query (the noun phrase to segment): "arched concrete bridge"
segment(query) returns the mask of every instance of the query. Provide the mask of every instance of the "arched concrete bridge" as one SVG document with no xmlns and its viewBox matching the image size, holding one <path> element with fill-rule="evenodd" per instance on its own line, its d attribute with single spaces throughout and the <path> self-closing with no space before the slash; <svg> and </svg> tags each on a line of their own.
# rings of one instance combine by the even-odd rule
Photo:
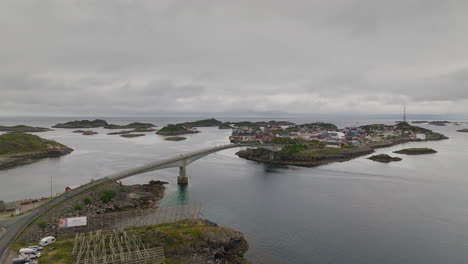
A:
<svg viewBox="0 0 468 264">
<path fill-rule="evenodd" d="M 114 174 L 107 177 L 112 180 L 118 180 L 139 174 L 162 169 L 178 167 L 179 169 L 178 184 L 188 184 L 188 178 L 186 174 L 186 169 L 189 164 L 201 158 L 213 153 L 227 149 L 241 147 L 252 147 L 261 148 L 269 150 L 271 154 L 269 158 L 273 158 L 273 153 L 281 151 L 284 145 L 274 144 L 228 144 L 204 149 L 197 151 L 179 155 L 168 159 L 151 163 L 137 168 L 131 169 Z"/>
</svg>

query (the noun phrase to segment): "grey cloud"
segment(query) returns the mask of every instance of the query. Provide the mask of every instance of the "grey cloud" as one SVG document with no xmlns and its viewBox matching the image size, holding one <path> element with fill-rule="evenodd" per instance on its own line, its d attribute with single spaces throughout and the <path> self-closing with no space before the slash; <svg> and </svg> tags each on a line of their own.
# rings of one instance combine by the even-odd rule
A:
<svg viewBox="0 0 468 264">
<path fill-rule="evenodd" d="M 0 3 L 0 29 L 2 33 L 0 51 L 0 113 L 82 114 L 92 112 L 96 114 L 157 113 L 161 111 L 220 112 L 272 111 L 298 113 L 340 111 L 348 113 L 389 113 L 409 102 L 416 112 L 468 113 L 467 99 L 468 35 L 468 2 L 459 1 L 415 0 L 380 1 L 368 0 L 305 1 L 256 0 L 224 1 L 203 0 L 197 1 L 168 0 L 154 1 L 127 1 L 123 0 L 79 1 L 43 0 L 39 2 L 5 0 Z"/>
</svg>

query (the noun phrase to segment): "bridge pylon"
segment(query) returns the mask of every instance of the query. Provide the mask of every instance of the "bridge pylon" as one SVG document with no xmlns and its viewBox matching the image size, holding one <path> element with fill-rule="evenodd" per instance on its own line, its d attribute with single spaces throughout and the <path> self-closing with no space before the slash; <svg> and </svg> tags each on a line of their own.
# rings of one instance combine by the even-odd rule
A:
<svg viewBox="0 0 468 264">
<path fill-rule="evenodd" d="M 177 183 L 181 185 L 187 185 L 188 183 L 188 178 L 186 174 L 186 166 L 182 166 L 180 167 L 179 168 L 179 175 L 177 179 Z"/>
</svg>

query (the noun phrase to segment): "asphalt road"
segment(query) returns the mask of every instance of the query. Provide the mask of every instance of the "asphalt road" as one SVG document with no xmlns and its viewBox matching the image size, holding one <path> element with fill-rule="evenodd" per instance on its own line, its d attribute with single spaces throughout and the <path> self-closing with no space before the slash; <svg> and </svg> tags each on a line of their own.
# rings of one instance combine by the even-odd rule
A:
<svg viewBox="0 0 468 264">
<path fill-rule="evenodd" d="M 0 224 L 6 230 L 0 234 L 0 256 L 2 256 L 8 248 L 11 243 L 15 241 L 15 240 L 27 226 L 44 213 L 51 208 L 67 199 L 83 192 L 95 186 L 110 180 L 107 178 L 102 178 L 102 179 L 91 182 L 85 185 L 83 185 L 63 195 L 59 196 L 52 200 L 34 209 L 30 212 L 24 215 L 20 216 L 10 219 L 1 221 Z"/>
</svg>

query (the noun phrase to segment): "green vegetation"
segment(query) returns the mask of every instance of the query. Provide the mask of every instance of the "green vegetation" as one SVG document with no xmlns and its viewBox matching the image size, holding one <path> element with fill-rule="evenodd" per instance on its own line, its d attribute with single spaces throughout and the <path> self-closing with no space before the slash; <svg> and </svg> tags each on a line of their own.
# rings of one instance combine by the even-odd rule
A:
<svg viewBox="0 0 468 264">
<path fill-rule="evenodd" d="M 68 264 L 72 262 L 72 254 L 71 254 L 73 247 L 73 236 L 68 236 L 63 238 L 58 239 L 53 245 L 54 246 L 45 247 L 43 251 L 41 251 L 42 257 L 39 259 L 40 263 Z"/>
<path fill-rule="evenodd" d="M 228 123 L 223 123 L 219 125 L 218 128 L 219 129 L 232 129 L 232 126 Z"/>
<path fill-rule="evenodd" d="M 177 260 L 177 256 L 181 254 L 194 254 L 194 251 L 197 246 L 204 248 L 211 246 L 206 243 L 206 238 L 210 235 L 221 236 L 225 234 L 226 228 L 222 227 L 205 225 L 200 221 L 194 221 L 187 220 L 177 222 L 164 224 L 155 226 L 143 227 L 131 229 L 143 240 L 143 242 L 151 247 L 158 246 L 164 246 L 166 258 L 164 264 L 180 264 L 185 263 Z M 72 252 L 74 240 L 74 236 L 59 237 L 52 247 L 45 247 L 41 254 L 40 263 L 44 263 L 65 264 L 72 263 Z M 17 242 L 14 246 L 14 250 L 19 250 L 19 248 L 27 246 L 27 243 Z M 158 236 L 148 236 L 147 232 L 157 232 Z M 237 245 L 240 249 L 242 245 Z"/>
<path fill-rule="evenodd" d="M 100 193 L 100 197 L 101 201 L 105 203 L 109 202 L 114 198 L 116 194 L 114 190 L 105 190 Z"/>
<path fill-rule="evenodd" d="M 83 210 L 83 206 L 82 205 L 78 203 L 79 204 L 75 204 L 74 209 L 75 211 L 79 211 Z"/>
<path fill-rule="evenodd" d="M 413 126 L 407 123 L 403 122 L 396 124 L 395 127 L 400 130 L 405 131 L 413 132 L 418 133 L 432 133 L 432 130 L 424 128 L 417 126 Z"/>
<path fill-rule="evenodd" d="M 334 131 L 338 129 L 339 128 L 335 125 L 330 123 L 316 122 L 315 123 L 311 123 L 305 124 L 300 125 L 300 126 L 307 127 L 311 129 L 322 130 Z"/>
<path fill-rule="evenodd" d="M 430 154 L 436 153 L 438 152 L 433 149 L 429 148 L 406 148 L 408 149 L 403 149 L 398 151 L 394 151 L 394 153 L 410 155 Z"/>
<path fill-rule="evenodd" d="M 233 124 L 237 127 L 250 127 L 259 128 L 259 125 L 256 123 L 248 121 L 242 121 L 240 122 L 234 122 Z"/>
<path fill-rule="evenodd" d="M 121 134 L 120 137 L 128 138 L 132 138 L 137 137 L 146 136 L 146 134 Z"/>
<path fill-rule="evenodd" d="M 369 125 L 364 125 L 359 127 L 364 130 L 367 134 L 368 133 L 372 131 L 383 131 L 387 126 L 383 124 L 373 124 Z"/>
<path fill-rule="evenodd" d="M 224 123 L 220 121 L 213 118 L 209 119 L 199 120 L 198 121 L 182 123 L 183 124 L 178 124 L 181 125 L 191 127 L 210 127 L 219 126 L 223 124 Z"/>
<path fill-rule="evenodd" d="M 193 133 L 197 133 L 197 131 L 190 130 L 185 128 L 184 126 L 178 124 L 176 125 L 170 124 L 160 129 L 156 134 L 165 135 L 173 135 L 182 134 Z"/>
<path fill-rule="evenodd" d="M 146 129 L 154 127 L 156 125 L 149 123 L 134 122 L 126 125 L 121 125 L 111 124 L 104 126 L 104 128 L 109 129 L 127 129 L 131 128 L 140 129 Z"/>
<path fill-rule="evenodd" d="M 48 145 L 55 146 L 65 147 L 65 146 L 57 142 L 51 140 L 47 140 L 35 135 L 13 132 L 0 135 L 0 155 L 14 154 L 23 153 L 44 151 L 48 151 Z"/>
<path fill-rule="evenodd" d="M 307 145 L 303 144 L 291 144 L 293 145 L 289 145 L 285 147 L 284 147 L 280 153 L 282 154 L 280 155 L 291 155 L 299 153 L 307 149 Z"/>
<path fill-rule="evenodd" d="M 47 128 L 38 127 L 34 127 L 23 125 L 17 125 L 15 126 L 0 126 L 0 131 L 17 132 L 40 132 L 51 131 L 51 129 Z"/>
<path fill-rule="evenodd" d="M 284 137 L 280 137 L 276 138 L 275 137 L 272 141 L 271 139 L 271 143 L 276 144 L 302 144 L 306 142 L 306 140 L 300 139 L 296 139 Z"/>
<path fill-rule="evenodd" d="M 168 137 L 164 139 L 167 141 L 182 141 L 187 139 L 186 137 L 178 136 L 174 136 L 172 137 Z"/>
<path fill-rule="evenodd" d="M 90 121 L 91 120 L 72 121 L 64 123 L 60 123 L 52 127 L 57 128 L 91 128 L 107 126 L 108 124 L 106 121 L 98 119 Z"/>
<path fill-rule="evenodd" d="M 38 221 L 37 226 L 41 229 L 43 229 L 47 227 L 47 223 L 43 221 L 39 222 Z"/>
<path fill-rule="evenodd" d="M 83 203 L 86 205 L 88 205 L 92 204 L 92 199 L 89 197 L 87 197 L 83 199 Z"/>
</svg>

